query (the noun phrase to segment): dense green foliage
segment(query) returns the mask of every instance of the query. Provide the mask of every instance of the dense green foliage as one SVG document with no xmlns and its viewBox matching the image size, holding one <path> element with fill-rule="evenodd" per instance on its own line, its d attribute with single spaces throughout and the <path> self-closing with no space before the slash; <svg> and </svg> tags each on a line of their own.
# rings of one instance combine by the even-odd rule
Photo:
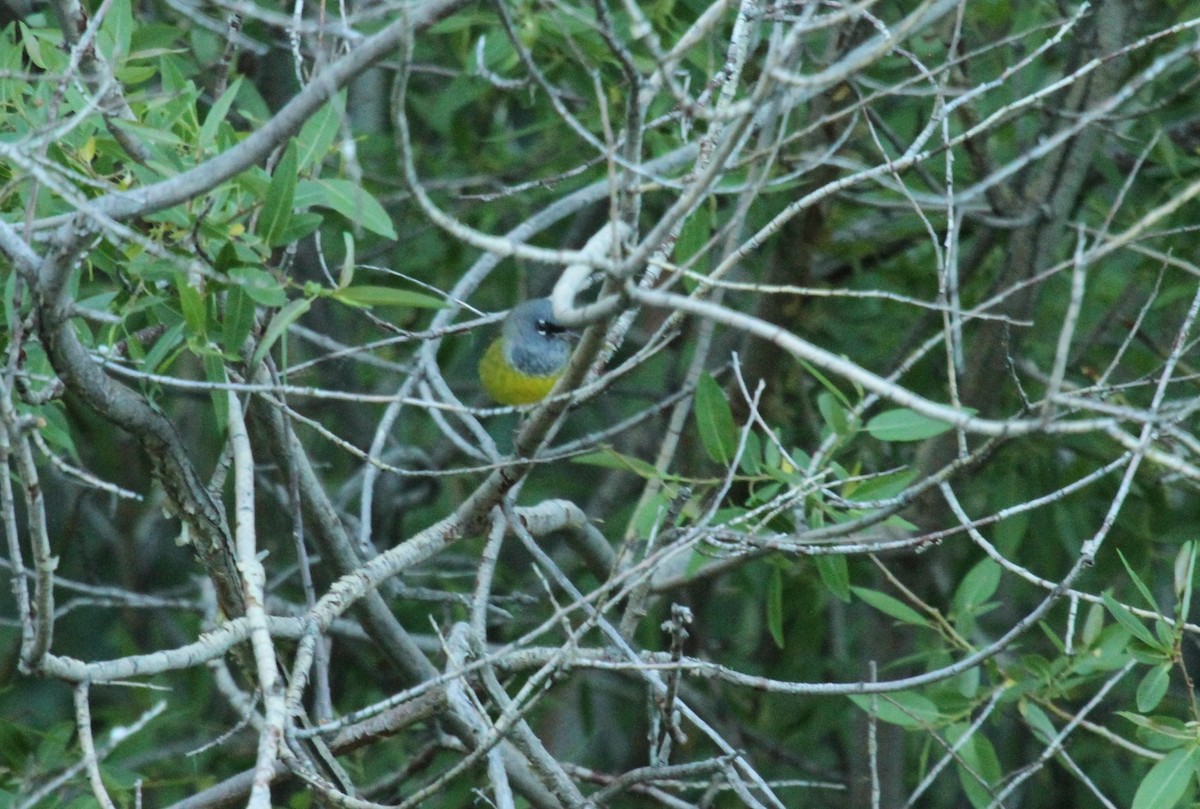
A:
<svg viewBox="0 0 1200 809">
<path fill-rule="evenodd" d="M 1200 795 L 1200 714 L 1193 687 L 1197 625 L 1189 623 L 1197 563 L 1197 389 L 1198 3 L 744 3 L 389 3 L 352 7 L 59 0 L 49 8 L 2 5 L 0 43 L 0 279 L 4 282 L 0 500 L 12 586 L 0 600 L 0 806 L 220 804 L 214 785 L 280 758 L 269 800 L 298 808 L 348 792 L 385 805 L 676 806 L 1173 807 Z M 491 409 L 475 373 L 500 311 L 556 288 L 570 301 L 612 306 L 579 324 L 578 372 L 544 406 Z"/>
</svg>

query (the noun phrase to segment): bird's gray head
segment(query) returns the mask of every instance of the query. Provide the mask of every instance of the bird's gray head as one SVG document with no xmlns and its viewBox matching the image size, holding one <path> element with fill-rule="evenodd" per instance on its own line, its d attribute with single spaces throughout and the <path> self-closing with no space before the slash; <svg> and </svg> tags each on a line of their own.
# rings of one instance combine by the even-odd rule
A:
<svg viewBox="0 0 1200 809">
<path fill-rule="evenodd" d="M 522 373 L 532 376 L 551 376 L 561 372 L 571 354 L 573 334 L 554 319 L 550 301 L 546 297 L 526 301 L 513 308 L 504 322 L 503 329 L 505 352 L 511 365 Z"/>
</svg>

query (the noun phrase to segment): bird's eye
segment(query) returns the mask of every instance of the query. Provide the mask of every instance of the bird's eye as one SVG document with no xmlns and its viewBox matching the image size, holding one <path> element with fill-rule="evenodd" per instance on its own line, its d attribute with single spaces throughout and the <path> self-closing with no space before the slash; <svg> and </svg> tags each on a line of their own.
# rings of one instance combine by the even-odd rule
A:
<svg viewBox="0 0 1200 809">
<path fill-rule="evenodd" d="M 536 329 L 539 334 L 546 335 L 552 335 L 564 333 L 566 329 L 560 325 L 551 321 L 541 319 L 536 322 Z"/>
</svg>

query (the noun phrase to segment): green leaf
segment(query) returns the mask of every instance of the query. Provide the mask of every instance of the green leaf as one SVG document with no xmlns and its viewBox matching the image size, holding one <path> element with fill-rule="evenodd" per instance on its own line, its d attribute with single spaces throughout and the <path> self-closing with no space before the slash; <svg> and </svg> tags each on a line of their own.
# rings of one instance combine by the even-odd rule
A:
<svg viewBox="0 0 1200 809">
<path fill-rule="evenodd" d="M 214 387 L 209 390 L 214 409 L 214 417 L 218 432 L 223 435 L 227 429 L 229 406 L 228 396 L 237 394 L 218 387 Z M 221 357 L 214 352 L 204 354 L 203 361 L 206 379 L 213 386 L 223 385 L 228 381 L 225 371 L 225 367 Z"/>
<path fill-rule="evenodd" d="M 70 760 L 70 755 L 66 750 L 72 736 L 72 729 L 64 722 L 55 722 L 48 727 L 42 736 L 37 749 L 33 757 L 41 766 L 55 768 Z"/>
<path fill-rule="evenodd" d="M 815 565 L 822 581 L 832 594 L 840 600 L 847 603 L 851 601 L 848 566 L 844 555 L 822 555 L 814 557 Z"/>
<path fill-rule="evenodd" d="M 1066 647 L 1062 640 L 1050 625 L 1044 621 L 1040 621 L 1036 624 L 1051 643 L 1060 655 L 1066 655 Z M 993 605 L 989 605 L 989 610 Z"/>
<path fill-rule="evenodd" d="M 926 627 L 930 625 L 928 620 L 913 609 L 892 596 L 873 590 L 861 587 L 850 587 L 851 591 L 867 604 L 884 613 L 904 623 Z"/>
<path fill-rule="evenodd" d="M 1141 743 L 1154 750 L 1173 750 L 1195 744 L 1196 740 L 1195 730 L 1172 717 L 1142 717 L 1142 715 L 1125 711 L 1116 711 L 1117 716 L 1130 721 L 1138 728 L 1138 738 Z"/>
<path fill-rule="evenodd" d="M 310 212 L 293 212 L 289 222 L 279 237 L 280 243 L 285 245 L 296 242 L 314 233 L 324 221 L 325 217 L 321 214 Z"/>
<path fill-rule="evenodd" d="M 1098 637 L 1085 654 L 1077 656 L 1073 665 L 1074 672 L 1083 675 L 1099 672 L 1116 670 L 1127 664 L 1132 656 L 1132 640 L 1130 631 L 1125 627 L 1116 623 L 1110 623 L 1101 630 Z M 1159 656 L 1153 663 L 1163 662 L 1163 657 Z"/>
<path fill-rule="evenodd" d="M 298 146 L 299 168 L 303 172 L 317 165 L 328 153 L 338 134 L 341 123 L 341 115 L 345 102 L 345 92 L 343 91 L 329 101 L 307 120 L 296 137 Z"/>
<path fill-rule="evenodd" d="M 746 475 L 759 475 L 762 470 L 761 460 L 762 454 L 762 442 L 758 434 L 751 431 L 746 434 L 745 446 L 739 460 L 739 467 Z"/>
<path fill-rule="evenodd" d="M 1124 711 L 1116 711 L 1117 715 L 1128 720 L 1138 728 L 1137 736 L 1146 746 L 1157 750 L 1168 751 L 1195 744 L 1196 739 L 1195 731 L 1180 720 L 1170 717 L 1145 717 L 1138 714 Z"/>
<path fill-rule="evenodd" d="M 249 364 L 250 369 L 255 369 L 275 343 L 284 333 L 290 325 L 306 313 L 311 306 L 312 300 L 308 298 L 301 298 L 293 301 L 277 312 L 271 321 Z"/>
<path fill-rule="evenodd" d="M 644 537 L 649 537 L 661 523 L 664 513 L 670 506 L 674 493 L 668 486 L 643 503 L 642 508 L 637 510 L 629 522 L 635 536 Z"/>
<path fill-rule="evenodd" d="M 242 347 L 253 326 L 256 308 L 252 299 L 243 288 L 232 288 L 226 296 L 225 313 L 222 334 L 222 345 L 226 352 L 234 356 L 241 356 Z"/>
<path fill-rule="evenodd" d="M 44 422 L 40 429 L 42 436 L 50 445 L 66 451 L 73 458 L 77 460 L 79 456 L 70 431 L 70 424 L 67 418 L 61 402 L 52 402 L 34 411 L 42 418 Z"/>
<path fill-rule="evenodd" d="M 1065 661 L 1061 658 L 1056 657 L 1053 663 L 1041 655 L 1037 654 L 1027 654 L 1020 657 L 1020 662 L 1026 673 L 1031 677 L 1044 683 L 1051 681 L 1062 671 Z"/>
<path fill-rule="evenodd" d="M 681 229 L 675 247 L 675 263 L 680 266 L 687 264 L 700 250 L 707 242 L 710 235 L 712 223 L 712 213 L 708 205 L 702 204 L 687 219 Z"/>
<path fill-rule="evenodd" d="M 1009 469 L 1002 474 L 990 491 L 990 506 L 992 510 L 999 511 L 1014 502 L 1025 502 L 1035 497 L 1029 475 Z M 997 522 L 992 530 L 992 541 L 999 552 L 1008 558 L 1013 558 L 1020 543 L 1027 533 L 1030 522 L 1031 509 L 1022 509 Z"/>
<path fill-rule="evenodd" d="M 286 291 L 278 279 L 270 273 L 258 268 L 242 266 L 230 268 L 227 272 L 229 279 L 246 293 L 254 301 L 267 307 L 280 307 L 287 303 L 287 296 Z"/>
<path fill-rule="evenodd" d="M 942 716 L 935 703 L 923 695 L 912 692 L 898 692 L 876 697 L 868 695 L 851 695 L 850 700 L 867 712 L 872 712 L 872 702 L 876 700 L 875 713 L 879 720 L 907 728 L 926 728 L 940 723 Z"/>
<path fill-rule="evenodd" d="M 847 411 L 841 407 L 836 397 L 828 391 L 822 391 L 817 398 L 818 409 L 826 423 L 836 436 L 846 437 L 849 432 L 849 419 Z"/>
<path fill-rule="evenodd" d="M 1022 699 L 1017 708 L 1038 739 L 1044 744 L 1049 743 L 1057 734 L 1057 730 L 1043 710 L 1036 704 Z"/>
<path fill-rule="evenodd" d="M 242 77 L 238 76 L 211 107 L 199 132 L 198 141 L 200 147 L 206 150 L 212 148 L 215 144 L 220 124 L 224 121 L 241 87 Z"/>
<path fill-rule="evenodd" d="M 182 314 L 190 336 L 203 338 L 206 333 L 206 309 L 205 300 L 199 291 L 189 284 L 186 275 L 180 273 L 175 276 Z"/>
<path fill-rule="evenodd" d="M 947 685 L 963 697 L 970 701 L 975 701 L 981 689 L 981 669 L 977 667 L 971 667 L 947 681 Z"/>
<path fill-rule="evenodd" d="M 768 580 L 767 597 L 766 604 L 768 629 L 776 645 L 780 649 L 784 649 L 783 620 L 783 584 L 782 571 L 777 567 L 773 567 Z"/>
<path fill-rule="evenodd" d="M 708 455 L 714 462 L 724 465 L 729 463 L 736 453 L 737 435 L 731 408 L 720 386 L 710 374 L 703 374 L 699 380 L 695 394 L 694 415 L 700 439 Z"/>
<path fill-rule="evenodd" d="M 888 499 L 895 497 L 905 490 L 917 476 L 917 470 L 903 468 L 889 473 L 873 476 L 861 482 L 850 492 L 844 495 L 855 501 L 864 501 Z"/>
<path fill-rule="evenodd" d="M 1127 608 L 1117 602 L 1109 593 L 1105 592 L 1101 594 L 1105 605 L 1116 620 L 1137 638 L 1152 648 L 1159 648 L 1160 644 L 1154 636 L 1138 618 Z"/>
<path fill-rule="evenodd" d="M 255 197 L 265 197 L 271 182 L 271 175 L 267 173 L 265 169 L 257 166 L 253 166 L 236 176 L 233 181 L 240 190 Z"/>
<path fill-rule="evenodd" d="M 269 246 L 275 247 L 287 244 L 281 239 L 288 226 L 295 203 L 297 180 L 297 152 L 295 141 L 291 140 L 276 166 L 257 223 L 256 232 Z"/>
<path fill-rule="evenodd" d="M 137 122 L 115 117 L 108 118 L 108 125 L 117 127 L 131 134 L 148 143 L 177 147 L 184 146 L 184 140 L 170 130 L 147 125 Z"/>
<path fill-rule="evenodd" d="M 194 89 L 189 81 L 183 74 L 180 61 L 172 53 L 164 53 L 159 60 L 159 71 L 164 92 L 173 97 L 180 97 L 187 91 Z"/>
<path fill-rule="evenodd" d="M 1162 649 L 1167 649 L 1173 647 L 1175 643 L 1175 633 L 1173 625 L 1162 620 L 1154 622 L 1153 627 Z"/>
<path fill-rule="evenodd" d="M 390 239 L 396 239 L 397 235 L 391 221 L 382 205 L 371 195 L 359 186 L 347 180 L 323 179 L 301 181 L 296 188 L 295 207 L 302 209 L 313 206 L 330 208 L 354 223 L 358 224 L 370 231 Z"/>
<path fill-rule="evenodd" d="M 573 457 L 571 461 L 579 464 L 631 471 L 647 480 L 656 479 L 663 477 L 653 465 L 636 457 L 620 453 L 610 447 L 606 447 L 598 451 Z"/>
<path fill-rule="evenodd" d="M 1118 548 L 1117 552 L 1120 559 L 1128 574 L 1148 606 L 1156 613 L 1161 614 L 1165 614 L 1160 608 L 1148 587 L 1135 572 L 1128 562 L 1123 553 Z"/>
<path fill-rule="evenodd" d="M 133 27 L 133 20 L 130 0 L 112 0 L 98 31 L 105 36 L 99 38 L 102 54 L 114 65 L 119 64 L 129 53 Z"/>
<path fill-rule="evenodd" d="M 41 47 L 42 43 L 39 37 L 23 22 L 17 22 L 20 35 L 20 40 L 30 61 L 36 66 L 44 71 L 49 69 L 49 65 Z M 54 49 L 47 49 L 48 53 L 53 53 Z"/>
<path fill-rule="evenodd" d="M 1091 646 L 1100 635 L 1104 625 L 1104 609 L 1102 605 L 1093 603 L 1088 609 L 1081 634 L 1081 639 L 1086 646 Z"/>
<path fill-rule="evenodd" d="M 846 410 L 851 410 L 851 404 L 842 391 L 814 366 L 802 359 L 800 363 L 810 375 L 814 377 L 821 385 L 839 401 Z"/>
<path fill-rule="evenodd" d="M 994 787 L 1001 779 L 1002 773 L 998 758 L 990 741 L 983 733 L 976 731 L 968 740 L 959 747 L 956 763 L 960 782 L 967 797 L 976 809 L 984 809 L 992 805 L 994 796 Z M 948 729 L 947 740 L 952 744 L 956 743 L 969 728 L 966 724 L 957 724 Z"/>
<path fill-rule="evenodd" d="M 1150 669 L 1142 679 L 1136 691 L 1136 702 L 1138 710 L 1143 713 L 1148 713 L 1154 710 L 1165 695 L 1169 686 L 1171 663 L 1164 663 Z"/>
<path fill-rule="evenodd" d="M 150 66 L 139 66 L 131 65 L 127 64 L 119 69 L 114 71 L 115 78 L 121 83 L 127 86 L 131 86 L 143 83 L 157 75 L 157 70 Z"/>
<path fill-rule="evenodd" d="M 348 305 L 367 308 L 375 306 L 396 306 L 412 308 L 431 308 L 436 309 L 445 308 L 444 300 L 428 295 L 408 290 L 379 286 L 362 285 L 337 289 L 330 294 L 332 298 Z"/>
<path fill-rule="evenodd" d="M 1133 799 L 1132 809 L 1170 809 L 1182 798 L 1193 778 L 1197 751 L 1196 746 L 1180 747 L 1168 753 L 1164 758 L 1154 765 L 1143 779 Z"/>
<path fill-rule="evenodd" d="M 953 602 L 955 612 L 964 615 L 972 614 L 995 593 L 1001 578 L 1001 567 L 990 558 L 985 558 L 975 565 L 964 577 L 955 594 Z"/>
<path fill-rule="evenodd" d="M 1176 615 L 1189 615 L 1194 576 L 1197 559 L 1196 548 L 1196 543 L 1192 541 L 1183 543 L 1177 553 L 1173 569 L 1173 575 L 1174 589 L 1179 603 L 1176 609 Z"/>
<path fill-rule="evenodd" d="M 355 253 L 355 241 L 352 233 L 343 230 L 344 256 L 337 284 L 338 289 L 344 289 L 348 287 L 353 283 L 354 273 L 356 268 Z"/>
<path fill-rule="evenodd" d="M 920 441 L 937 436 L 953 428 L 949 423 L 930 418 L 907 408 L 900 408 L 882 412 L 871 419 L 866 426 L 868 433 L 878 440 L 886 442 L 901 442 Z"/>
<path fill-rule="evenodd" d="M 160 336 L 145 356 L 142 362 L 142 368 L 149 373 L 158 373 L 169 355 L 182 343 L 185 325 L 181 323 L 176 323 Z"/>
</svg>

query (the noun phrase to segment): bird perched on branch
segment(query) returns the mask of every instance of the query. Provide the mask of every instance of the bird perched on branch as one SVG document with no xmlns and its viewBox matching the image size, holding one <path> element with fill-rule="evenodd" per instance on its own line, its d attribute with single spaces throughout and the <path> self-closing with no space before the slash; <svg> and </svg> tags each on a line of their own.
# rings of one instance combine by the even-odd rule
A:
<svg viewBox="0 0 1200 809">
<path fill-rule="evenodd" d="M 479 364 L 479 374 L 485 393 L 496 402 L 507 405 L 530 404 L 541 400 L 548 394 L 563 372 L 571 353 L 574 334 L 554 320 L 551 304 L 547 297 L 525 301 L 513 308 L 506 317 L 499 336 L 489 345 Z"/>
</svg>

